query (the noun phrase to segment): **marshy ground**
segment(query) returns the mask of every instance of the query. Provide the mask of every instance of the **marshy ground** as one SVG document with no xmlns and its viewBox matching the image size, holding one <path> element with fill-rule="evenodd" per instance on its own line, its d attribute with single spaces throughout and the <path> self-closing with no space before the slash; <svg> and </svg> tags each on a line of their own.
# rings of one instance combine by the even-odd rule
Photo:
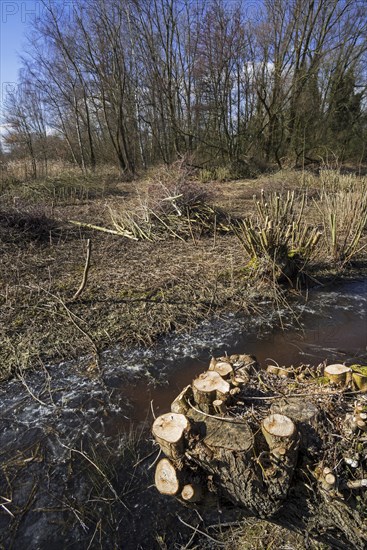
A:
<svg viewBox="0 0 367 550">
<path fill-rule="evenodd" d="M 220 527 L 207 530 L 214 537 L 191 538 L 204 522 L 155 494 L 148 466 L 156 457 L 145 459 L 152 451 L 148 426 L 133 426 L 129 436 L 125 427 L 116 434 L 109 425 L 100 442 L 91 442 L 101 430 L 95 423 L 94 414 L 108 417 L 112 411 L 125 413 L 123 397 L 105 408 L 111 396 L 111 388 L 102 384 L 93 400 L 81 389 L 75 403 L 64 403 L 56 375 L 50 382 L 44 365 L 82 356 L 87 358 L 79 364 L 79 375 L 100 385 L 100 352 L 118 344 L 122 350 L 133 344 L 153 346 L 163 334 L 173 331 L 185 333 L 194 329 L 200 321 L 230 312 L 259 312 L 266 297 L 266 307 L 283 308 L 298 291 L 297 284 L 286 280 L 279 285 L 275 276 L 257 260 L 255 264 L 234 231 L 220 231 L 217 221 L 205 231 L 186 224 L 184 238 L 160 231 L 159 238 L 133 240 L 122 236 L 86 228 L 86 223 L 115 230 L 110 211 L 132 215 L 153 198 L 156 203 L 177 191 L 177 174 L 157 171 L 144 180 L 126 183 L 115 177 L 61 178 L 29 183 L 3 182 L 0 215 L 0 309 L 1 375 L 3 398 L 22 388 L 33 405 L 33 417 L 27 407 L 6 410 L 4 428 L 18 422 L 22 441 L 15 455 L 8 453 L 5 428 L 1 473 L 5 488 L 2 515 L 3 532 L 10 530 L 2 544 L 32 544 L 32 526 L 38 513 L 42 515 L 41 528 L 54 522 L 56 535 L 65 542 L 99 548 L 108 542 L 126 540 L 125 548 L 213 548 L 226 546 L 240 549 L 269 548 L 276 543 L 285 548 L 304 548 L 304 539 L 263 522 L 247 519 L 245 539 L 235 517 L 225 532 L 225 543 Z M 329 189 L 330 197 L 345 194 L 364 204 L 366 179 L 332 172 L 320 176 L 291 171 L 241 181 L 191 182 L 208 204 L 235 219 L 256 216 L 253 194 L 295 191 L 296 200 L 306 193 L 307 201 L 302 215 L 309 224 L 329 232 L 319 208 L 321 190 Z M 366 259 L 366 233 L 364 227 L 350 262 L 343 262 L 339 249 L 349 243 L 356 234 L 334 224 L 337 243 L 331 233 L 307 261 L 308 282 L 336 276 L 352 276 L 363 271 Z M 87 240 L 91 240 L 92 250 L 87 283 L 79 298 L 73 299 L 83 277 Z M 124 535 L 131 524 L 136 531 L 141 528 L 135 509 L 140 510 L 148 524 L 137 547 L 133 534 Z M 26 369 L 35 369 L 43 380 L 41 393 L 34 391 L 25 374 Z M 59 425 L 46 420 L 56 412 L 59 416 Z M 351 212 L 335 212 L 342 222 Z M 157 506 L 162 511 L 163 523 L 156 518 Z M 173 516 L 176 510 L 191 528 Z M 118 486 L 121 490 L 117 498 L 110 489 Z M 167 179 L 172 177 L 174 186 L 168 187 Z M 50 496 L 57 505 L 52 510 Z M 171 536 L 179 532 L 176 542 Z"/>
<path fill-rule="evenodd" d="M 132 215 L 156 193 L 155 202 L 164 199 L 177 190 L 177 174 L 155 172 L 146 180 L 122 183 L 111 177 L 109 183 L 97 177 L 67 181 L 53 180 L 42 182 L 3 185 L 2 205 L 0 211 L 0 315 L 2 355 L 0 376 L 3 380 L 16 371 L 92 352 L 97 356 L 100 351 L 114 343 L 151 345 L 162 335 L 172 330 L 189 331 L 202 319 L 230 309 L 238 311 L 257 308 L 257 303 L 263 296 L 273 296 L 276 308 L 279 295 L 274 288 L 272 274 L 251 267 L 249 255 L 233 231 L 223 232 L 216 226 L 204 231 L 199 227 L 190 227 L 190 234 L 181 240 L 168 231 L 157 240 L 135 240 L 72 224 L 69 220 L 114 229 L 110 211 Z M 319 177 L 292 171 L 242 181 L 191 183 L 205 199 L 205 204 L 213 205 L 235 218 L 256 216 L 253 195 L 263 190 L 267 193 L 294 191 L 299 195 L 307 193 L 307 203 L 301 216 L 316 227 L 321 227 L 323 220 L 318 208 L 321 186 L 338 184 L 344 193 L 353 186 L 353 194 L 365 198 L 366 179 L 332 173 L 321 182 Z M 325 271 L 336 272 L 339 265 L 332 263 L 326 242 L 311 258 L 307 271 L 316 277 Z M 84 268 L 87 238 L 91 240 L 92 250 L 87 285 L 78 299 L 72 299 L 81 282 Z M 363 261 L 367 251 L 362 247 L 366 234 L 362 232 L 353 260 Z M 173 179 L 171 188 L 167 190 L 169 176 Z M 342 232 L 337 238 L 343 240 Z"/>
</svg>

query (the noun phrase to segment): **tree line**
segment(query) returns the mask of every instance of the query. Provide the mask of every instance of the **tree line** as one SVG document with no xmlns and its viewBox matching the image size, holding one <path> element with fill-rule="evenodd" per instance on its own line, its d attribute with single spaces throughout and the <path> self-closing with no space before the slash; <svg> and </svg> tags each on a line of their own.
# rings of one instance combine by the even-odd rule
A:
<svg viewBox="0 0 367 550">
<path fill-rule="evenodd" d="M 367 161 L 367 0 L 263 0 L 258 2 L 221 0 L 75 0 L 69 5 L 43 0 L 42 17 L 35 21 L 22 62 L 18 87 L 8 96 L 5 118 L 8 130 L 7 149 L 14 158 L 31 158 L 33 177 L 53 159 L 60 158 L 79 166 L 83 172 L 92 171 L 100 164 L 116 163 L 126 177 L 157 163 L 169 163 L 187 154 L 199 166 L 228 165 L 240 173 L 251 160 L 283 166 L 286 162 L 301 165 L 334 156 L 341 161 Z"/>
</svg>

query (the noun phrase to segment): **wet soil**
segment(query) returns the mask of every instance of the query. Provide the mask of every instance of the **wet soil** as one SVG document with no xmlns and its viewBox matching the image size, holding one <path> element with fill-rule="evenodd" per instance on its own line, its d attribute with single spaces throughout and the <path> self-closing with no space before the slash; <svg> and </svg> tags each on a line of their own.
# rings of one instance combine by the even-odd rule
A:
<svg viewBox="0 0 367 550">
<path fill-rule="evenodd" d="M 158 453 L 149 433 L 153 416 L 167 411 L 174 396 L 198 374 L 206 369 L 211 355 L 240 352 L 255 353 L 263 366 L 273 361 L 291 364 L 343 361 L 367 364 L 366 345 L 366 279 L 313 290 L 308 300 L 291 301 L 294 312 L 275 310 L 266 285 L 254 290 L 252 281 L 243 280 L 243 270 L 248 261 L 235 235 L 225 235 L 183 241 L 138 242 L 78 228 L 67 222 L 71 219 L 102 225 L 109 223 L 109 207 L 135 205 L 144 186 L 119 185 L 112 195 L 58 204 L 37 202 L 33 207 L 13 196 L 0 217 L 0 379 L 11 378 L 0 386 L 0 549 L 119 548 L 128 549 L 183 548 L 194 534 L 181 520 L 200 528 L 237 519 L 231 508 L 209 510 L 206 517 L 158 494 L 153 485 L 153 465 Z M 213 202 L 239 217 L 252 208 L 252 194 L 261 190 L 298 189 L 299 177 L 282 177 L 221 184 Z M 79 301 L 71 300 L 82 279 L 87 238 L 92 238 L 92 259 L 88 283 Z M 249 305 L 256 314 L 248 315 Z"/>
<path fill-rule="evenodd" d="M 202 522 L 196 512 L 158 494 L 153 485 L 153 464 L 157 457 L 157 447 L 153 445 L 149 431 L 153 416 L 167 411 L 172 400 L 180 389 L 206 368 L 211 354 L 246 352 L 255 354 L 263 367 L 272 362 L 288 365 L 313 364 L 323 361 L 367 364 L 367 279 L 312 290 L 308 300 L 293 304 L 293 317 L 284 311 L 280 328 L 278 314 L 267 311 L 263 303 L 263 316 L 224 315 L 219 320 L 203 322 L 191 335 L 169 335 L 152 348 L 110 349 L 102 354 L 100 365 L 96 366 L 92 355 L 70 362 L 50 366 L 28 373 L 1 386 L 0 412 L 1 416 L 0 446 L 1 464 L 0 541 L 3 548 L 29 549 L 58 548 L 98 548 L 115 547 L 127 549 L 180 548 L 190 540 L 192 532 L 182 521 L 194 525 L 205 525 L 238 519 L 234 510 L 208 510 Z"/>
</svg>

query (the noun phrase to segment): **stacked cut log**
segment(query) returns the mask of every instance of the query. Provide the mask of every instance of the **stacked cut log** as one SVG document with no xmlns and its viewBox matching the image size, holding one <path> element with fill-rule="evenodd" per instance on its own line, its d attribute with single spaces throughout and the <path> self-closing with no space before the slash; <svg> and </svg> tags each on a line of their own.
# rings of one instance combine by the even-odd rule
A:
<svg viewBox="0 0 367 550">
<path fill-rule="evenodd" d="M 323 437 L 325 433 L 323 404 L 305 398 L 303 394 L 285 397 L 263 394 L 263 375 L 267 381 L 277 372 L 261 371 L 255 357 L 244 354 L 214 358 L 210 361 L 209 368 L 184 388 L 171 405 L 171 411 L 158 417 L 153 424 L 153 435 L 165 456 L 156 465 L 155 484 L 161 494 L 178 497 L 187 504 L 206 506 L 215 499 L 228 501 L 256 517 L 269 519 L 276 518 L 277 523 L 301 531 L 305 530 L 312 517 L 313 526 L 322 525 L 323 534 L 320 539 L 328 542 L 348 539 L 351 548 L 363 548 L 367 541 L 367 530 L 362 516 L 340 491 L 365 490 L 367 480 L 340 480 L 331 464 L 324 464 Z M 352 382 L 351 368 L 337 364 L 325 368 L 324 376 L 329 378 L 331 388 L 342 393 Z M 349 423 L 363 435 L 367 422 L 366 406 L 364 401 L 355 405 Z M 344 522 L 332 521 L 332 509 L 339 518 L 344 514 Z M 290 377 L 279 373 L 285 384 L 293 383 Z M 284 372 L 289 373 L 293 370 L 284 368 Z M 321 505 L 325 501 L 327 508 Z"/>
</svg>

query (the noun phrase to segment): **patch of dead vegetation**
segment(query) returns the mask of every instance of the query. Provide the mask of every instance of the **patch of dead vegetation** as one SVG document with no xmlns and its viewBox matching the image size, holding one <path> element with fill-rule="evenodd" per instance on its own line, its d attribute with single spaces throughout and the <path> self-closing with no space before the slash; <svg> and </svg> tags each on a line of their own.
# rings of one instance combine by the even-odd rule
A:
<svg viewBox="0 0 367 550">
<path fill-rule="evenodd" d="M 9 195 L 8 206 L 1 209 L 0 252 L 0 335 L 2 350 L 1 378 L 5 379 L 15 371 L 46 361 L 56 361 L 92 351 L 95 355 L 104 348 L 118 342 L 125 346 L 138 343 L 150 345 L 160 336 L 172 330 L 190 331 L 203 319 L 229 309 L 236 311 L 255 309 L 258 297 L 274 296 L 275 287 L 272 278 L 252 267 L 239 239 L 232 233 L 224 234 L 213 230 L 195 236 L 188 234 L 181 240 L 169 234 L 157 242 L 142 240 L 136 241 L 71 225 L 70 219 L 111 227 L 110 208 L 133 212 L 154 187 L 153 200 L 162 188 L 169 188 L 169 194 L 181 192 L 184 181 L 179 169 L 171 182 L 172 173 L 159 171 L 147 179 L 130 183 L 122 182 L 112 185 L 112 194 L 90 198 L 39 202 L 37 193 L 28 203 L 24 196 L 14 205 Z M 253 194 L 264 188 L 274 190 L 299 189 L 301 173 L 288 173 L 284 176 L 272 175 L 254 180 L 221 183 L 213 188 L 210 182 L 188 190 L 191 198 L 206 197 L 215 208 L 221 208 L 232 216 L 255 216 Z M 87 238 L 92 240 L 92 253 L 87 286 L 77 301 L 72 299 L 81 282 L 84 268 Z M 312 221 L 314 215 L 313 200 L 306 200 L 305 216 Z M 317 194 L 317 180 L 311 178 L 307 188 Z M 279 293 L 274 300 L 279 303 Z"/>
</svg>

